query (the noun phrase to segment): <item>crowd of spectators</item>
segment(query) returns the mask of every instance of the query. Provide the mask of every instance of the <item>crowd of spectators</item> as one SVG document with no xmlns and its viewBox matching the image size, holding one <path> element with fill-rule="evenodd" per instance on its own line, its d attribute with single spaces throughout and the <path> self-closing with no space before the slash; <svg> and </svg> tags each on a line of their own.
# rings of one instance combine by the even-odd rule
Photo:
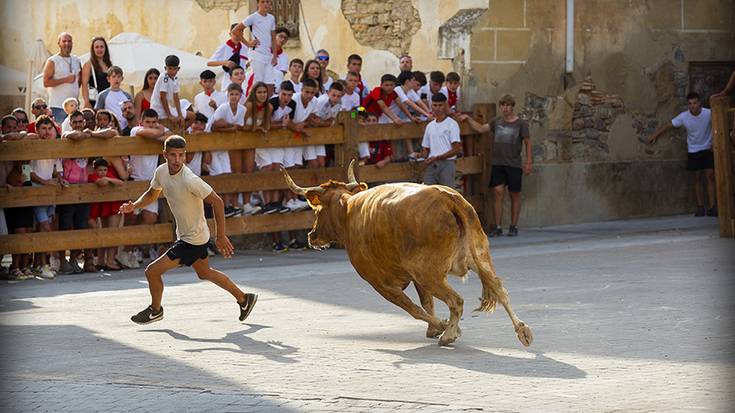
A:
<svg viewBox="0 0 735 413">
<path fill-rule="evenodd" d="M 37 139 L 107 139 L 117 136 L 135 136 L 161 142 L 174 132 L 192 135 L 214 132 L 287 130 L 310 137 L 316 128 L 334 125 L 339 111 L 353 111 L 361 125 L 392 123 L 399 126 L 405 123 L 429 121 L 423 140 L 383 141 L 359 144 L 359 162 L 380 167 L 396 161 L 426 162 L 424 182 L 455 186 L 455 160 L 461 151 L 459 122 L 467 120 L 461 113 L 460 76 L 456 73 L 414 71 L 411 55 L 401 56 L 397 74 L 383 74 L 378 85 L 369 86 L 362 75 L 363 58 L 355 53 L 348 57 L 341 78 L 328 70 L 330 54 L 320 49 L 311 60 L 289 59 L 284 50 L 290 32 L 278 27 L 268 9 L 270 2 L 261 0 L 256 13 L 230 27 L 230 39 L 218 48 L 200 75 L 201 92 L 191 102 L 181 98 L 177 75 L 180 59 L 173 55 L 165 57 L 162 73 L 154 67 L 147 71 L 141 91 L 132 96 L 120 88 L 126 73 L 112 61 L 105 38 L 95 36 L 90 45 L 90 60 L 83 64 L 72 52 L 72 35 L 63 32 L 58 38 L 59 52 L 47 60 L 43 80 L 49 97 L 32 101 L 31 118 L 21 108 L 2 118 L 2 140 Z M 10 191 L 23 186 L 66 186 L 93 183 L 99 187 L 122 186 L 131 181 L 150 181 L 161 159 L 156 154 L 6 162 L 0 163 L 0 178 Z M 161 221 L 158 202 L 125 217 L 118 214 L 119 202 L 0 209 L 0 231 L 7 233 L 43 232 L 131 225 L 150 225 Z M 334 150 L 327 145 L 188 153 L 187 166 L 199 176 L 299 168 L 321 168 L 334 164 Z M 58 273 L 75 273 L 138 267 L 146 259 L 155 259 L 159 253 L 156 245 L 90 250 L 14 256 L 5 277 L 15 280 L 37 277 L 51 279 Z M 257 214 L 279 214 L 308 209 L 307 203 L 288 191 L 264 191 L 260 193 L 224 193 L 226 217 Z M 306 248 L 295 234 L 273 234 L 273 250 L 279 252 Z M 225 73 L 218 88 L 216 70 Z M 249 40 L 243 33 L 250 30 Z"/>
</svg>

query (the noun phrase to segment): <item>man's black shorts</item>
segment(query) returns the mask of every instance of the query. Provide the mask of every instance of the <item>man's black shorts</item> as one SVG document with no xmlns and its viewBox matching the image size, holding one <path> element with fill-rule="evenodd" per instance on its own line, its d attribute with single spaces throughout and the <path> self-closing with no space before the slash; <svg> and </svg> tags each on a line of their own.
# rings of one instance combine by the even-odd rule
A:
<svg viewBox="0 0 735 413">
<path fill-rule="evenodd" d="M 509 192 L 521 192 L 523 171 L 521 168 L 502 165 L 493 165 L 491 170 L 490 187 L 494 187 L 502 185 L 508 187 Z"/>
<path fill-rule="evenodd" d="M 700 151 L 692 153 L 688 153 L 688 158 L 687 169 L 690 171 L 695 171 L 709 169 L 714 169 L 714 162 L 713 153 L 711 149 Z"/>
<path fill-rule="evenodd" d="M 207 243 L 200 245 L 193 245 L 181 240 L 177 240 L 166 252 L 166 256 L 172 260 L 180 259 L 179 263 L 188 266 L 190 266 L 198 260 L 208 258 Z"/>
</svg>

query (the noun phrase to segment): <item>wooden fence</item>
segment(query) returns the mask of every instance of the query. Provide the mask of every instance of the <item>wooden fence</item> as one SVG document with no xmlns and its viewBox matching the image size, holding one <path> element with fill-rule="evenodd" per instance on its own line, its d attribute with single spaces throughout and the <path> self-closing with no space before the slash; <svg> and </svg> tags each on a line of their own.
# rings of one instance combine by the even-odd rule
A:
<svg viewBox="0 0 735 413">
<path fill-rule="evenodd" d="M 734 177 L 735 157 L 735 146 L 730 136 L 733 126 L 733 118 L 735 114 L 735 106 L 731 98 L 724 96 L 711 99 L 713 142 L 713 148 L 715 163 L 715 174 L 718 212 L 721 237 L 735 238 L 735 181 Z"/>
<path fill-rule="evenodd" d="M 266 134 L 247 132 L 186 135 L 188 152 L 331 144 L 335 145 L 335 163 L 339 166 L 317 169 L 298 169 L 289 172 L 297 184 L 304 186 L 317 185 L 330 179 L 346 180 L 346 167 L 350 160 L 357 157 L 358 142 L 386 140 L 421 139 L 426 124 L 409 124 L 398 126 L 393 124 L 361 126 L 347 113 L 341 113 L 337 126 L 313 129 L 311 138 L 285 130 L 273 130 Z M 172 223 L 40 233 L 0 235 L 0 254 L 11 254 L 172 242 L 175 238 L 175 227 Z M 80 141 L 58 140 L 47 141 L 29 140 L 0 142 L 0 161 L 155 154 L 161 153 L 161 143 L 137 137 L 117 137 L 109 139 L 89 139 Z M 13 188 L 8 190 L 0 190 L 0 208 L 31 206 L 67 204 L 137 199 L 148 187 L 147 181 L 129 181 L 120 187 L 101 188 L 93 184 Z M 489 178 L 491 144 L 487 134 L 478 135 L 465 124 L 460 125 L 465 155 L 457 160 L 457 173 L 466 176 L 464 195 L 474 205 L 486 225 L 489 212 L 488 191 L 484 190 Z M 228 235 L 242 235 L 311 228 L 314 216 L 310 210 L 296 213 L 234 217 L 226 219 L 226 231 Z M 281 172 L 255 172 L 248 174 L 230 174 L 203 178 L 219 193 L 245 192 L 288 189 Z M 359 180 L 367 183 L 419 180 L 424 168 L 423 163 L 392 163 L 381 169 L 374 166 L 362 166 L 356 172 Z M 495 115 L 495 105 L 481 104 L 474 107 L 474 116 L 484 122 Z"/>
</svg>

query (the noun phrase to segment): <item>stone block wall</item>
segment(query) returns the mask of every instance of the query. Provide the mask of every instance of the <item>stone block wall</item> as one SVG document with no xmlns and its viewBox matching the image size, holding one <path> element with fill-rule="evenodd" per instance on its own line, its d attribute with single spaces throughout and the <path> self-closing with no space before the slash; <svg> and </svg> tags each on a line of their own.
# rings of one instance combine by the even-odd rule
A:
<svg viewBox="0 0 735 413">
<path fill-rule="evenodd" d="M 685 172 L 686 142 L 683 131 L 678 131 L 650 146 L 645 139 L 661 124 L 685 109 L 689 82 L 688 65 L 690 61 L 735 61 L 735 0 L 652 0 L 632 2 L 609 0 L 575 0 L 575 61 L 573 74 L 565 75 L 566 0 L 491 0 L 486 13 L 477 20 L 470 41 L 471 53 L 463 91 L 469 102 L 495 102 L 505 93 L 516 95 L 517 110 L 531 125 L 536 172 L 528 178 L 523 199 L 528 201 L 521 216 L 524 222 L 546 225 L 555 223 L 689 212 L 692 204 L 690 182 Z M 554 204 L 554 210 L 574 211 L 564 217 L 531 206 L 535 202 L 540 206 Z M 632 189 L 630 193 L 614 195 L 613 184 Z"/>
</svg>

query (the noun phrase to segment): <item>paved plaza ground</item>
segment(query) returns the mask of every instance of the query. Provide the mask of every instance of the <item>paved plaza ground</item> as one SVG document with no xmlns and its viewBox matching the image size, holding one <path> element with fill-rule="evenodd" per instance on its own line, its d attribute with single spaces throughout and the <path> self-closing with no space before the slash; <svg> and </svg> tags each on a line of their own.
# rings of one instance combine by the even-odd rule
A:
<svg viewBox="0 0 735 413">
<path fill-rule="evenodd" d="M 450 281 L 466 300 L 460 340 L 448 349 L 424 337 L 425 325 L 383 299 L 355 274 L 343 250 L 291 252 L 279 256 L 268 251 L 239 252 L 233 260 L 213 259 L 214 265 L 226 271 L 244 289 L 261 294 L 257 306 L 245 324 L 238 322 L 235 301 L 215 286 L 201 281 L 186 267 L 166 275 L 165 320 L 146 326 L 133 325 L 128 318 L 150 302 L 142 269 L 111 274 L 62 276 L 53 281 L 28 281 L 0 286 L 0 335 L 3 352 L 0 412 L 43 411 L 55 412 L 124 411 L 300 412 L 304 411 L 373 412 L 414 411 L 569 412 L 730 411 L 735 401 L 735 343 L 733 329 L 735 270 L 735 241 L 719 239 L 715 218 L 670 217 L 521 230 L 520 238 L 491 239 L 493 258 L 519 316 L 534 329 L 535 342 L 527 349 L 518 342 L 505 312 L 473 314 L 482 287 L 473 273 L 464 285 L 458 278 Z M 437 302 L 438 313 L 446 318 L 447 307 Z"/>
</svg>

